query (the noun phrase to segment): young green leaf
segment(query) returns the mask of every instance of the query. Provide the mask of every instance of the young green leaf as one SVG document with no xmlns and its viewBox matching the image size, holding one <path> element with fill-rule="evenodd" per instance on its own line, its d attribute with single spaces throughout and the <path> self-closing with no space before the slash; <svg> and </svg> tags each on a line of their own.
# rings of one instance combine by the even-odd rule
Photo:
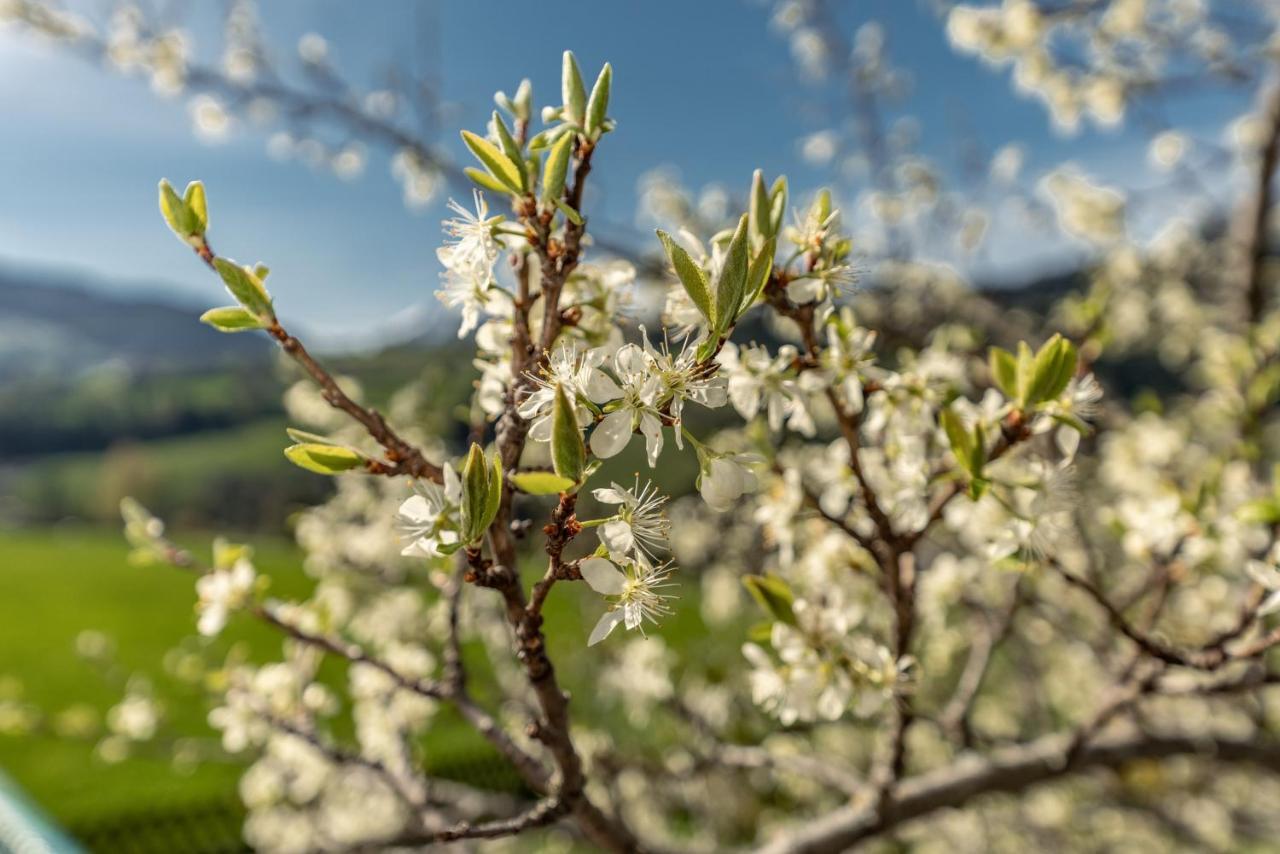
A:
<svg viewBox="0 0 1280 854">
<path fill-rule="evenodd" d="M 482 188 L 505 195 L 511 195 L 511 190 L 507 186 L 487 172 L 473 167 L 465 167 L 463 171 L 465 175 Z"/>
<path fill-rule="evenodd" d="M 328 446 L 334 446 L 338 444 L 328 437 L 318 434 L 291 427 L 286 427 L 286 434 L 297 443 L 302 444 L 316 444 Z"/>
<path fill-rule="evenodd" d="M 972 440 L 970 445 L 969 470 L 975 480 L 982 479 L 986 463 L 986 443 L 981 422 L 974 423 L 972 430 Z"/>
<path fill-rule="evenodd" d="M 484 515 L 484 525 L 487 529 L 496 517 L 500 508 L 503 494 L 503 472 L 500 454 L 495 450 L 491 460 L 489 475 L 489 486 Z"/>
<path fill-rule="evenodd" d="M 954 457 L 958 465 L 971 475 L 975 473 L 973 469 L 973 436 L 966 430 L 962 421 L 949 407 L 941 411 L 939 418 L 946 434 Z"/>
<path fill-rule="evenodd" d="M 745 293 L 748 274 L 748 216 L 744 214 L 740 219 L 726 252 L 725 260 L 717 280 L 713 310 L 714 316 L 713 320 L 715 328 L 720 332 L 727 330 L 735 321 Z"/>
<path fill-rule="evenodd" d="M 575 486 L 575 480 L 549 472 L 537 471 L 514 472 L 509 476 L 509 480 L 514 487 L 524 493 L 531 495 L 546 495 L 562 493 Z"/>
<path fill-rule="evenodd" d="M 541 197 L 548 202 L 553 202 L 562 196 L 564 188 L 574 141 L 574 134 L 563 134 L 552 148 L 543 167 Z"/>
<path fill-rule="evenodd" d="M 705 274 L 682 247 L 663 230 L 658 229 L 656 233 L 663 245 L 670 262 L 677 276 L 695 305 L 708 322 L 712 321 L 712 301 L 710 289 Z"/>
<path fill-rule="evenodd" d="M 780 231 L 785 214 L 788 191 L 786 176 L 780 176 L 775 181 L 770 190 L 770 197 L 772 233 L 775 237 Z"/>
<path fill-rule="evenodd" d="M 551 448 L 553 467 L 557 475 L 579 482 L 586 464 L 586 451 L 573 403 L 562 386 L 557 385 L 553 410 Z"/>
<path fill-rule="evenodd" d="M 1030 405 L 1056 399 L 1065 389 L 1075 372 L 1078 358 L 1074 345 L 1060 335 L 1056 334 L 1038 350 L 1035 358 L 1026 403 Z"/>
<path fill-rule="evenodd" d="M 811 212 L 812 216 L 819 222 L 824 222 L 830 217 L 832 210 L 832 197 L 829 189 L 824 188 L 816 195 Z"/>
<path fill-rule="evenodd" d="M 1016 400 L 1018 395 L 1017 382 L 1017 361 L 1012 353 L 999 347 L 992 347 L 989 351 L 989 367 L 994 381 L 1002 393 L 1011 400 Z"/>
<path fill-rule="evenodd" d="M 163 218 L 175 234 L 185 242 L 192 245 L 197 245 L 203 242 L 204 220 L 184 199 L 179 196 L 167 180 L 161 179 L 159 186 L 159 203 Z M 203 212 L 203 190 L 200 191 L 201 209 Z"/>
<path fill-rule="evenodd" d="M 773 236 L 772 225 L 772 205 L 771 200 L 766 190 L 762 170 L 756 169 L 753 174 L 750 196 L 749 216 L 750 232 L 754 242 L 758 243 L 763 240 Z"/>
<path fill-rule="evenodd" d="M 462 533 L 464 541 L 469 543 L 480 539 L 491 520 L 484 520 L 489 503 L 490 467 L 482 449 L 478 444 L 472 443 L 462 471 L 462 501 L 461 505 L 463 529 Z"/>
<path fill-rule="evenodd" d="M 512 100 L 513 108 L 513 113 L 517 118 L 526 122 L 530 120 L 532 107 L 532 82 L 526 78 L 521 81 Z"/>
<path fill-rule="evenodd" d="M 582 226 L 584 221 L 579 213 L 573 208 L 561 199 L 558 198 L 554 200 L 555 207 L 559 210 L 574 224 L 578 226 Z"/>
<path fill-rule="evenodd" d="M 492 121 L 502 147 L 502 151 L 511 163 L 515 166 L 519 181 L 520 190 L 528 190 L 528 177 L 525 169 L 523 153 L 498 112 L 494 111 L 492 115 Z"/>
<path fill-rule="evenodd" d="M 603 67 L 592 89 L 586 109 L 586 124 L 585 128 L 588 134 L 595 137 L 602 131 L 607 112 L 610 95 L 612 71 L 610 64 L 606 62 Z"/>
<path fill-rule="evenodd" d="M 506 186 L 504 192 L 519 194 L 522 190 L 519 171 L 512 161 L 488 140 L 464 129 L 461 134 L 464 141 L 473 154 L 500 183 Z"/>
<path fill-rule="evenodd" d="M 264 321 L 274 320 L 274 312 L 270 297 L 260 279 L 247 269 L 230 260 L 219 257 L 214 260 L 215 267 L 228 290 L 246 310 Z"/>
<path fill-rule="evenodd" d="M 297 466 L 320 474 L 331 475 L 364 466 L 364 457 L 354 450 L 344 447 L 312 443 L 292 445 L 284 450 L 285 456 Z"/>
<path fill-rule="evenodd" d="M 794 626 L 797 622 L 794 611 L 794 595 L 786 582 L 775 574 L 766 575 L 748 575 L 743 577 L 743 584 L 761 607 L 778 621 Z"/>
<path fill-rule="evenodd" d="M 207 231 L 208 223 L 207 203 L 205 191 L 202 182 L 194 181 L 189 183 L 184 192 L 183 200 L 198 227 L 198 232 L 201 236 Z"/>
<path fill-rule="evenodd" d="M 1031 405 L 1029 395 L 1034 375 L 1034 365 L 1035 357 L 1028 344 L 1024 341 L 1019 341 L 1016 365 L 1016 393 L 1015 398 L 1019 406 L 1025 407 Z"/>
<path fill-rule="evenodd" d="M 232 333 L 264 328 L 264 324 L 260 318 L 239 306 L 212 308 L 201 315 L 200 321 L 223 333 Z"/>
<path fill-rule="evenodd" d="M 586 94 L 580 71 L 576 59 L 571 51 L 566 50 L 563 55 L 562 72 L 562 100 L 565 113 L 570 120 L 580 125 L 584 123 L 585 115 Z"/>
<path fill-rule="evenodd" d="M 758 300 L 767 283 L 772 270 L 776 248 L 776 238 L 770 237 L 766 241 L 749 268 L 745 293 L 741 304 L 738 310 L 739 317 Z"/>
</svg>

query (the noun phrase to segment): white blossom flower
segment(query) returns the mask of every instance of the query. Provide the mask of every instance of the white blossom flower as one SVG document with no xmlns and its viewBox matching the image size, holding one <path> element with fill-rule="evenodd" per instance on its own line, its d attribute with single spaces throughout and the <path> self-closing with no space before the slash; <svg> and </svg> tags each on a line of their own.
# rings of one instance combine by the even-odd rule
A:
<svg viewBox="0 0 1280 854">
<path fill-rule="evenodd" d="M 654 549 L 662 548 L 667 539 L 670 526 L 662 511 L 668 497 L 660 494 L 650 481 L 641 487 L 637 476 L 635 487 L 631 490 L 612 482 L 611 487 L 593 490 L 594 497 L 602 503 L 619 506 L 616 515 L 601 526 L 598 533 L 601 543 L 607 548 L 612 559 L 622 562 L 633 549 L 637 556 L 652 559 Z"/>
<path fill-rule="evenodd" d="M 458 474 L 451 465 L 443 465 L 443 485 L 427 481 L 414 483 L 415 494 L 404 500 L 399 507 L 397 522 L 401 530 L 411 541 L 402 551 L 403 556 L 438 557 L 448 553 L 447 547 L 458 545 L 460 538 L 458 531 L 462 490 Z"/>
<path fill-rule="evenodd" d="M 794 375 L 793 365 L 798 354 L 794 346 L 782 345 L 774 358 L 762 347 L 737 347 L 730 342 L 724 346 L 717 358 L 728 377 L 728 395 L 735 408 L 744 419 L 752 419 L 763 406 L 770 429 L 776 432 L 782 429 L 784 423 L 805 435 L 813 435 L 815 428 Z"/>
<path fill-rule="evenodd" d="M 580 569 L 583 578 L 592 589 L 608 597 L 616 597 L 594 628 L 588 640 L 588 646 L 594 645 L 605 639 L 619 623 L 624 623 L 627 629 L 640 629 L 643 635 L 643 622 L 647 620 L 656 624 L 658 619 L 671 613 L 666 601 L 672 597 L 660 590 L 673 585 L 667 581 L 672 571 L 670 563 L 655 567 L 642 558 L 627 564 L 625 573 L 609 560 L 597 557 L 589 557 L 581 562 Z"/>
<path fill-rule="evenodd" d="M 1265 616 L 1280 610 L 1280 569 L 1277 565 L 1280 561 L 1280 548 L 1273 548 L 1266 560 L 1250 560 L 1246 562 L 1245 568 L 1250 577 L 1268 593 L 1257 609 L 1258 616 Z"/>
<path fill-rule="evenodd" d="M 197 625 L 198 630 L 202 635 L 211 636 L 218 634 L 226 624 L 230 612 L 246 604 L 253 589 L 256 574 L 252 564 L 246 557 L 240 557 L 230 568 L 216 569 L 202 576 L 196 583 L 196 589 L 199 597 L 198 608 L 200 615 Z"/>
<path fill-rule="evenodd" d="M 493 235 L 493 227 L 502 217 L 489 218 L 487 204 L 482 195 L 478 191 L 474 195 L 476 210 L 474 214 L 451 199 L 448 206 L 459 216 L 443 221 L 444 231 L 455 241 L 437 249 L 437 258 L 445 269 L 442 275 L 443 285 L 436 295 L 446 306 L 462 308 L 463 320 L 457 337 L 463 338 L 478 325 L 480 312 L 490 301 L 489 290 L 493 283 L 493 268 L 498 256 L 498 244 Z"/>
<path fill-rule="evenodd" d="M 607 459 L 621 452 L 627 445 L 637 428 L 645 436 L 647 457 L 651 468 L 655 465 L 663 444 L 662 422 L 656 406 L 662 386 L 661 380 L 654 371 L 653 360 L 638 346 L 629 344 L 619 349 L 614 359 L 614 369 L 621 386 L 621 395 L 614 409 L 605 416 L 593 431 L 590 441 L 591 451 L 600 459 Z"/>
<path fill-rule="evenodd" d="M 728 511 L 734 507 L 743 494 L 754 490 L 757 485 L 756 475 L 746 464 L 760 461 L 758 456 L 739 454 L 737 455 L 719 455 L 711 457 L 701 471 L 698 482 L 698 489 L 703 498 L 712 509 L 722 512 Z"/>
<path fill-rule="evenodd" d="M 156 733 L 160 718 L 159 710 L 154 700 L 142 693 L 130 692 L 122 701 L 110 709 L 107 715 L 107 724 L 111 731 L 133 741 L 145 741 L 151 739 Z"/>
<path fill-rule="evenodd" d="M 652 370 L 662 384 L 661 400 L 665 401 L 670 414 L 676 446 L 683 449 L 682 419 L 684 402 L 688 400 L 708 408 L 724 407 L 728 400 L 726 380 L 715 371 L 714 365 L 700 363 L 697 358 L 698 339 L 687 339 L 679 354 L 673 356 L 665 340 L 659 350 L 650 343 L 644 326 L 640 327 L 644 349 L 652 364 Z"/>
<path fill-rule="evenodd" d="M 551 440 L 552 416 L 557 386 L 563 387 L 570 396 L 581 396 L 595 404 L 602 404 L 623 396 L 622 389 L 601 368 L 607 355 L 603 348 L 582 349 L 572 342 L 562 342 L 550 357 L 543 376 L 533 378 L 538 387 L 518 406 L 519 415 L 532 422 L 529 433 L 531 440 L 547 442 Z M 579 426 L 587 426 L 592 420 L 592 414 L 583 407 L 576 407 Z"/>
</svg>

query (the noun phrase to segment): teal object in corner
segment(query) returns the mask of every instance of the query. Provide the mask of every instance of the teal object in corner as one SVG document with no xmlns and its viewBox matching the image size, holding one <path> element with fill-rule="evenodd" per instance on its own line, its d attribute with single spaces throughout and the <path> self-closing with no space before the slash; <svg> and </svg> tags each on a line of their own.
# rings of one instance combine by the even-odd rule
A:
<svg viewBox="0 0 1280 854">
<path fill-rule="evenodd" d="M 85 854 L 85 849 L 53 824 L 36 806 L 23 796 L 14 784 L 0 773 L 0 854 Z"/>
</svg>

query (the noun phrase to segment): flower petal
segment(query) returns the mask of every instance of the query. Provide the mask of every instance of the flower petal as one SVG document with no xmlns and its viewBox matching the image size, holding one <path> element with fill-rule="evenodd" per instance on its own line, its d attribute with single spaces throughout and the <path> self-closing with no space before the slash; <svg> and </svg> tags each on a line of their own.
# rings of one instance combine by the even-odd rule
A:
<svg viewBox="0 0 1280 854">
<path fill-rule="evenodd" d="M 434 518 L 435 514 L 426 499 L 422 495 L 414 494 L 401 503 L 398 512 L 404 519 L 413 522 L 427 522 Z"/>
<path fill-rule="evenodd" d="M 593 490 L 593 495 L 595 499 L 603 503 L 612 504 L 621 504 L 625 502 L 625 497 L 616 486 L 608 488 L 601 488 Z"/>
<path fill-rule="evenodd" d="M 624 409 L 620 409 L 606 416 L 594 430 L 590 440 L 590 446 L 593 453 L 601 459 L 609 458 L 621 452 L 629 442 L 632 434 L 632 426 L 631 411 Z"/>
<path fill-rule="evenodd" d="M 622 391 L 615 381 L 601 371 L 593 370 L 589 374 L 583 390 L 588 399 L 594 403 L 601 404 L 622 397 Z"/>
<path fill-rule="evenodd" d="M 634 545 L 634 535 L 630 524 L 621 520 L 616 520 L 604 524 L 599 530 L 599 538 L 609 551 L 611 556 L 621 557 L 627 554 Z"/>
<path fill-rule="evenodd" d="M 648 463 L 651 468 L 655 466 L 663 445 L 663 434 L 661 421 L 655 416 L 648 412 L 643 412 L 640 421 L 640 429 L 646 440 L 646 448 Z"/>
<path fill-rule="evenodd" d="M 579 568 L 583 578 L 592 589 L 604 595 L 618 595 L 623 591 L 626 581 L 625 576 L 609 561 L 603 558 L 591 557 L 582 561 Z"/>
<path fill-rule="evenodd" d="M 588 640 L 588 646 L 592 646 L 604 640 L 623 619 L 624 615 L 622 609 L 617 609 L 605 613 L 596 624 Z"/>
<path fill-rule="evenodd" d="M 532 423 L 528 436 L 534 441 L 541 442 L 550 442 L 552 435 L 552 419 L 549 413 Z"/>
</svg>

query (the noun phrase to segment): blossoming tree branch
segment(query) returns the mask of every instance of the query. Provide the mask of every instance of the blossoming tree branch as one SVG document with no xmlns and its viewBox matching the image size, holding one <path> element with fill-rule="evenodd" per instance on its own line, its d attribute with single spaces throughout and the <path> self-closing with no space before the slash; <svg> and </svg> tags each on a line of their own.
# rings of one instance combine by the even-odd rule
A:
<svg viewBox="0 0 1280 854">
<path fill-rule="evenodd" d="M 279 663 L 231 666 L 212 720 L 228 750 L 258 753 L 245 781 L 249 839 L 266 850 L 346 849 L 506 838 L 560 825 L 600 850 L 716 850 L 749 844 L 771 851 L 838 851 L 865 840 L 946 827 L 952 808 L 1049 783 L 1105 786 L 1171 756 L 1280 769 L 1266 714 L 1230 706 L 1231 726 L 1177 724 L 1277 681 L 1267 657 L 1280 636 L 1265 620 L 1280 607 L 1280 484 L 1266 468 L 1280 337 L 1254 254 L 1247 255 L 1248 316 L 1212 327 L 1223 347 L 1214 401 L 1213 437 L 1192 464 L 1174 451 L 1195 418 L 1105 411 L 1092 366 L 1117 339 L 1111 289 L 1098 288 L 1061 313 L 1062 334 L 988 347 L 957 325 L 939 324 L 922 343 L 886 346 L 853 307 L 856 246 L 827 190 L 796 200 L 784 179 L 752 175 L 744 208 L 713 234 L 656 231 L 670 273 L 660 329 L 627 321 L 635 274 L 626 262 L 593 257 L 586 186 L 614 131 L 609 64 L 588 85 L 571 53 L 565 53 L 559 102 L 537 112 L 526 80 L 478 131 L 463 131 L 475 194 L 444 223 L 440 300 L 461 313 L 459 338 L 474 334 L 477 370 L 470 448 L 455 448 L 369 406 L 280 323 L 262 264 L 240 264 L 214 250 L 204 186 L 159 188 L 167 224 L 220 279 L 235 302 L 200 318 L 225 333 L 265 331 L 310 379 L 291 407 L 313 423 L 290 431 L 289 460 L 339 481 L 338 497 L 299 523 L 318 586 L 301 602 L 275 599 L 246 547 L 218 540 L 207 562 L 167 539 L 162 524 L 134 502 L 124 505 L 128 536 L 140 555 L 198 573 L 198 631 L 212 636 L 236 613 L 275 626 L 287 640 Z M 518 773 L 529 797 L 502 797 L 436 775 L 419 759 L 420 737 L 447 711 L 462 720 Z M 666 620 L 694 607 L 713 625 L 744 588 L 756 604 L 754 627 L 726 620 L 731 656 L 712 651 L 677 675 L 662 637 Z M 646 476 L 607 478 L 608 461 L 635 444 L 651 470 L 686 446 L 697 456 L 697 498 L 673 502 Z M 566 648 L 627 711 L 602 728 L 590 694 L 569 695 L 555 665 Z M 569 586 L 591 591 L 596 611 L 582 632 L 550 628 L 543 610 Z M 349 664 L 341 698 L 320 670 L 331 658 Z M 700 578 L 676 565 L 683 550 L 715 566 Z M 1250 190 L 1266 211 L 1274 155 Z M 1221 246 L 1205 246 L 1195 262 L 1204 270 Z M 667 749 L 644 749 L 648 731 Z M 991 820 L 1019 826 L 994 807 Z"/>
</svg>

